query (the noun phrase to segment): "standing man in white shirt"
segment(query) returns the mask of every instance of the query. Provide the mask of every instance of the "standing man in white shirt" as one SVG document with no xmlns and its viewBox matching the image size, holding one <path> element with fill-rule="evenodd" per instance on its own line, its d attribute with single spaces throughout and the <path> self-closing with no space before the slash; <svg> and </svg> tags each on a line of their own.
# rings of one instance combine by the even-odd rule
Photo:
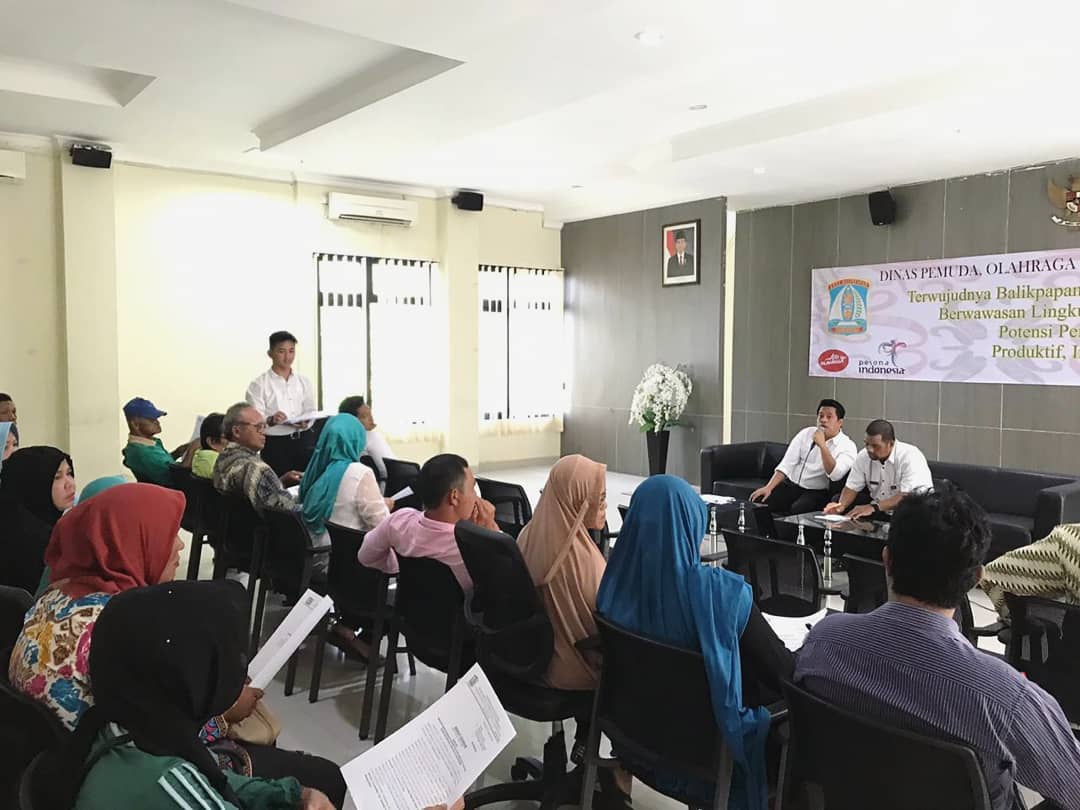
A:
<svg viewBox="0 0 1080 810">
<path fill-rule="evenodd" d="M 933 489 L 933 480 L 925 456 L 916 446 L 896 440 L 894 426 L 885 419 L 876 419 L 868 425 L 864 442 L 865 447 L 856 458 L 838 502 L 828 504 L 824 511 L 828 514 L 846 514 L 852 518 L 869 517 L 878 512 L 890 512 L 910 493 Z M 848 511 L 858 496 L 865 489 L 869 491 L 870 503 L 856 506 Z"/>
<path fill-rule="evenodd" d="M 753 492 L 750 497 L 751 502 L 765 502 L 774 513 L 799 514 L 821 510 L 829 500 L 829 483 L 842 480 L 854 463 L 857 451 L 856 445 L 842 430 L 845 413 L 844 405 L 833 399 L 822 399 L 817 410 L 817 425 L 804 428 L 792 439 L 784 456 L 767 484 Z"/>
<path fill-rule="evenodd" d="M 315 393 L 311 382 L 307 377 L 292 371 L 297 340 L 289 331 L 278 331 L 270 335 L 268 355 L 272 363 L 271 368 L 252 381 L 246 392 L 246 401 L 262 415 L 266 422 L 266 443 L 262 453 L 263 459 L 279 477 L 293 471 L 304 471 L 312 454 L 317 440 L 316 431 L 310 430 L 312 422 L 285 424 L 299 416 L 316 411 Z"/>
</svg>

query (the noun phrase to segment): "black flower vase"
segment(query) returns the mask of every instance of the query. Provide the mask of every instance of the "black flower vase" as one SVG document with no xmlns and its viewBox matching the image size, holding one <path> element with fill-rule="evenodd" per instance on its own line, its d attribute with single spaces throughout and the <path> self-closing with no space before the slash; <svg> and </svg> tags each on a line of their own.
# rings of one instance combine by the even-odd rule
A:
<svg viewBox="0 0 1080 810">
<path fill-rule="evenodd" d="M 669 441 L 669 431 L 665 429 L 659 432 L 650 430 L 646 433 L 646 437 L 650 476 L 664 474 L 666 470 Z"/>
</svg>

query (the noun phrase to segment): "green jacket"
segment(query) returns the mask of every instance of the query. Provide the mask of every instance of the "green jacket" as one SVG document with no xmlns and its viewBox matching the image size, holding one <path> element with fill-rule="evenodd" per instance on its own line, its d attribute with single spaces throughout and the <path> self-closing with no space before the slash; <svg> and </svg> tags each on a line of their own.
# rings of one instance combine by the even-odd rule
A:
<svg viewBox="0 0 1080 810">
<path fill-rule="evenodd" d="M 230 772 L 223 773 L 239 800 L 239 805 L 228 803 L 212 787 L 200 771 L 190 763 L 179 758 L 154 756 L 143 752 L 129 742 L 110 749 L 95 763 L 82 784 L 74 810 L 116 810 L 123 807 L 132 810 L 246 810 L 295 810 L 300 804 L 301 786 L 295 778 L 273 780 L 247 777 Z M 95 753 L 124 732 L 114 724 L 103 730 L 94 749 Z"/>
<path fill-rule="evenodd" d="M 164 447 L 160 439 L 155 438 L 152 445 L 131 441 L 125 446 L 122 452 L 124 463 L 133 473 L 138 481 L 153 483 L 164 486 L 170 486 L 171 482 L 169 468 L 176 461 Z"/>
</svg>

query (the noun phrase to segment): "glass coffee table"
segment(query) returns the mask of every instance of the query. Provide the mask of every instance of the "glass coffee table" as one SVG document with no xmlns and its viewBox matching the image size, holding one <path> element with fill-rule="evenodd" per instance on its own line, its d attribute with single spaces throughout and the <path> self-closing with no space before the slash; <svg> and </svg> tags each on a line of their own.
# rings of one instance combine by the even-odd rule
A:
<svg viewBox="0 0 1080 810">
<path fill-rule="evenodd" d="M 832 528 L 832 555 L 834 559 L 849 554 L 880 561 L 881 551 L 888 536 L 889 524 L 883 521 L 853 520 L 826 522 L 821 519 L 824 513 L 819 511 L 774 519 L 775 525 L 781 540 L 795 541 L 798 533 L 798 526 L 802 526 L 806 543 L 820 553 L 824 550 L 824 536 L 826 525 Z"/>
</svg>

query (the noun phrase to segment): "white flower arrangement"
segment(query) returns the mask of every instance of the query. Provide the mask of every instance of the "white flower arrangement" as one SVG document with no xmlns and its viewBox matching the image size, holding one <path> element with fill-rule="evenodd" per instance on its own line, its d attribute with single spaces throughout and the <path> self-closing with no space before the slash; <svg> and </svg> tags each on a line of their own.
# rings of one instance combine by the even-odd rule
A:
<svg viewBox="0 0 1080 810">
<path fill-rule="evenodd" d="M 638 423 L 642 432 L 652 431 L 659 433 L 678 423 L 685 409 L 693 387 L 690 378 L 684 371 L 661 364 L 654 364 L 647 368 L 641 381 L 634 392 L 630 412 L 630 424 Z"/>
</svg>

